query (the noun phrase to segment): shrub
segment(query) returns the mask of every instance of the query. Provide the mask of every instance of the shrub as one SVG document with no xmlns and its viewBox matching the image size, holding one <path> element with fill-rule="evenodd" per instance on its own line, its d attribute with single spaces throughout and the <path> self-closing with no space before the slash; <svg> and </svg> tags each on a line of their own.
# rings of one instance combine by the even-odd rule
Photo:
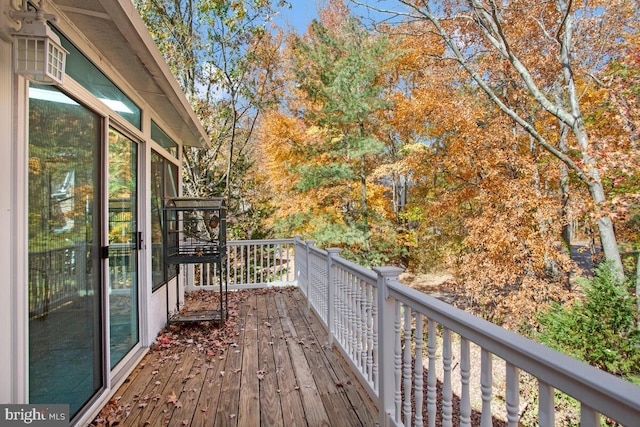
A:
<svg viewBox="0 0 640 427">
<path fill-rule="evenodd" d="M 590 280 L 585 279 L 579 283 L 584 293 L 584 298 L 569 306 L 562 306 L 555 303 L 537 317 L 539 327 L 537 337 L 540 342 L 615 375 L 629 377 L 640 371 L 640 335 L 637 325 L 637 313 L 635 300 L 629 293 L 629 283 L 621 283 L 614 273 L 611 264 L 604 262 L 595 272 L 594 278 Z"/>
</svg>

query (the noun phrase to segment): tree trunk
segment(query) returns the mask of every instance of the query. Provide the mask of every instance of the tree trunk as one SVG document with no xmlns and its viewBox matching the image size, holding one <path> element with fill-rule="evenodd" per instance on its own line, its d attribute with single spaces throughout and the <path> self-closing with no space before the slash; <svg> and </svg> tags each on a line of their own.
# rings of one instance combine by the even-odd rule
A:
<svg viewBox="0 0 640 427">
<path fill-rule="evenodd" d="M 612 220 L 610 216 L 599 211 L 606 199 L 599 171 L 595 161 L 589 153 L 589 139 L 585 128 L 572 68 L 571 54 L 573 25 L 567 0 L 558 0 L 556 4 L 559 11 L 565 15 L 564 30 L 559 38 L 561 44 L 560 57 L 563 67 L 562 67 L 571 114 L 573 116 L 572 129 L 578 143 L 588 180 L 589 191 L 596 206 L 597 223 L 602 248 L 605 258 L 611 262 L 619 278 L 624 279 L 623 269 Z"/>
<path fill-rule="evenodd" d="M 620 254 L 615 234 L 614 226 L 611 217 L 606 214 L 596 218 L 602 250 L 606 259 L 612 263 L 618 277 L 622 280 L 624 279 L 624 272 Z M 605 201 L 604 190 L 596 170 L 592 171 L 596 176 L 597 180 L 589 185 L 589 189 L 597 208 Z M 600 214 L 596 210 L 596 215 Z"/>
<path fill-rule="evenodd" d="M 498 108 L 518 124 L 537 141 L 539 145 L 561 161 L 583 182 L 587 185 L 596 210 L 598 230 L 605 258 L 611 261 L 619 277 L 623 279 L 623 269 L 612 220 L 602 209 L 606 199 L 598 166 L 590 154 L 589 140 L 584 124 L 571 63 L 572 30 L 571 4 L 565 0 L 556 0 L 556 6 L 562 18 L 556 37 L 560 47 L 559 57 L 562 67 L 563 86 L 560 95 L 562 101 L 549 99 L 544 91 L 539 88 L 531 72 L 510 47 L 500 16 L 499 5 L 495 2 L 488 2 L 490 6 L 479 0 L 468 0 L 471 14 L 467 17 L 469 25 L 475 25 L 484 35 L 494 49 L 521 76 L 521 82 L 538 105 L 567 126 L 575 135 L 582 158 L 577 162 L 558 147 L 549 141 L 517 111 L 506 103 L 495 91 L 484 75 L 474 68 L 471 61 L 462 52 L 455 37 L 443 26 L 439 17 L 434 13 L 430 2 L 415 2 L 407 0 L 399 0 L 413 12 L 412 18 L 429 20 L 434 26 L 436 33 L 442 38 L 449 50 L 447 54 L 451 54 Z"/>
<path fill-rule="evenodd" d="M 560 177 L 561 209 L 561 215 L 562 227 L 561 236 L 568 253 L 571 254 L 571 240 L 573 235 L 572 222 L 570 216 L 570 204 L 571 202 L 569 180 L 569 169 L 565 163 L 561 163 L 560 168 Z M 568 125 L 558 119 L 558 123 L 560 131 L 558 139 L 558 148 L 562 153 L 567 154 L 568 150 L 567 136 L 569 131 Z M 556 98 L 556 103 L 560 103 L 562 96 L 559 86 L 557 88 L 555 92 Z"/>
</svg>

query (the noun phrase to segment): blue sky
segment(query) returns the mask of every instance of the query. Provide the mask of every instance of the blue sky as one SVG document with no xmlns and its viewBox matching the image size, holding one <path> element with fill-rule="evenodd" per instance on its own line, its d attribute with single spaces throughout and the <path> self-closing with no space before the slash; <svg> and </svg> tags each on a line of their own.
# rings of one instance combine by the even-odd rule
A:
<svg viewBox="0 0 640 427">
<path fill-rule="evenodd" d="M 291 5 L 290 9 L 285 8 L 281 9 L 279 15 L 274 19 L 277 24 L 285 29 L 292 27 L 300 34 L 305 33 L 308 25 L 313 19 L 317 19 L 318 15 L 317 13 L 318 9 L 328 4 L 328 0 L 288 0 Z M 372 18 L 378 21 L 389 18 L 389 17 L 355 5 L 347 0 L 345 0 L 346 5 L 353 11 L 356 16 L 361 15 L 363 24 L 367 25 L 371 23 Z M 370 2 L 377 6 L 383 6 L 389 9 L 397 9 L 398 5 L 392 1 L 381 1 L 378 0 Z"/>
<path fill-rule="evenodd" d="M 275 19 L 276 23 L 286 29 L 288 26 L 295 28 L 298 33 L 301 34 L 305 32 L 308 25 L 312 20 L 317 18 L 318 0 L 289 0 L 291 5 L 291 9 L 283 8 L 280 13 Z"/>
</svg>

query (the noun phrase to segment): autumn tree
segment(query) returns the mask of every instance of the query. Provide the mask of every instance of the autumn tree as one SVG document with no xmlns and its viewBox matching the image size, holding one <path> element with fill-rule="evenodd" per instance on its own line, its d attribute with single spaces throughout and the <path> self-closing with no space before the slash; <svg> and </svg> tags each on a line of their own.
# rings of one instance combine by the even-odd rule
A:
<svg viewBox="0 0 640 427">
<path fill-rule="evenodd" d="M 604 182 L 607 178 L 586 121 L 582 96 L 589 81 L 588 75 L 598 70 L 608 57 L 616 57 L 615 47 L 620 34 L 613 31 L 626 28 L 635 15 L 634 5 L 629 1 L 588 3 L 559 0 L 552 2 L 526 2 L 518 1 L 500 2 L 476 0 L 440 2 L 437 7 L 431 3 L 398 0 L 406 8 L 401 10 L 376 10 L 410 21 L 425 22 L 425 26 L 419 30 L 437 34 L 445 48 L 441 59 L 467 74 L 501 112 L 511 120 L 541 148 L 562 162 L 576 179 L 586 186 L 590 195 L 591 207 L 605 257 L 612 262 L 619 274 L 623 271 L 611 213 L 606 206 L 607 195 Z M 507 82 L 520 89 L 525 100 L 504 98 L 496 78 L 508 72 L 512 78 Z M 564 128 L 569 132 L 565 149 L 560 130 Z M 538 119 L 541 112 L 550 116 L 556 123 Z M 550 128 L 543 125 L 556 127 L 556 132 L 549 132 Z"/>
<path fill-rule="evenodd" d="M 255 215 L 265 215 L 254 208 L 261 203 L 247 200 L 251 194 L 261 194 L 250 187 L 245 177 L 253 163 L 251 137 L 260 113 L 273 99 L 273 87 L 278 64 L 277 57 L 279 44 L 272 34 L 271 18 L 277 7 L 286 6 L 285 2 L 258 1 L 250 0 L 231 2 L 207 0 L 135 0 L 135 4 L 173 72 L 182 86 L 210 138 L 211 146 L 204 148 L 187 147 L 183 152 L 184 174 L 183 181 L 185 194 L 200 197 L 227 196 L 234 229 L 243 235 L 254 227 L 242 230 L 242 223 L 255 223 Z"/>
<path fill-rule="evenodd" d="M 389 239 L 384 238 L 389 224 L 389 203 L 384 195 L 385 187 L 383 183 L 373 180 L 371 174 L 383 155 L 386 145 L 378 138 L 377 131 L 381 126 L 382 113 L 389 107 L 383 96 L 382 74 L 384 65 L 393 55 L 384 38 L 372 36 L 357 20 L 350 17 L 342 1 L 335 1 L 320 12 L 320 22 L 313 22 L 304 36 L 291 36 L 289 44 L 288 56 L 291 64 L 290 73 L 292 84 L 279 112 L 272 111 L 261 125 L 261 132 L 267 166 L 279 159 L 280 163 L 273 172 L 288 179 L 270 179 L 283 185 L 289 196 L 285 203 L 297 205 L 296 200 L 305 200 L 300 209 L 293 211 L 282 205 L 279 210 L 280 224 L 287 224 L 290 230 L 313 238 L 323 245 L 339 245 L 356 259 L 366 264 L 385 262 L 388 250 L 394 250 Z"/>
<path fill-rule="evenodd" d="M 564 281 L 560 281 L 548 270 L 552 265 L 560 272 L 566 272 L 570 266 L 566 257 L 560 252 L 555 237 L 560 233 L 559 204 L 555 193 L 545 188 L 558 181 L 559 170 L 544 152 L 539 152 L 524 133 L 515 132 L 511 121 L 498 111 L 463 74 L 449 72 L 447 65 L 437 58 L 438 49 L 427 42 L 432 35 L 425 33 L 420 37 L 413 36 L 395 40 L 395 46 L 403 46 L 404 57 L 395 70 L 404 79 L 401 88 L 394 91 L 393 128 L 409 142 L 399 149 L 399 158 L 392 170 L 406 171 L 410 179 L 405 216 L 412 219 L 411 228 L 417 239 L 415 250 L 411 250 L 413 264 L 452 268 L 461 281 L 460 296 L 466 296 L 471 308 L 498 323 L 514 325 L 550 300 L 562 300 L 566 292 Z M 516 97 L 518 92 L 504 89 L 503 96 Z M 502 79 L 507 83 L 509 76 L 505 74 Z"/>
</svg>

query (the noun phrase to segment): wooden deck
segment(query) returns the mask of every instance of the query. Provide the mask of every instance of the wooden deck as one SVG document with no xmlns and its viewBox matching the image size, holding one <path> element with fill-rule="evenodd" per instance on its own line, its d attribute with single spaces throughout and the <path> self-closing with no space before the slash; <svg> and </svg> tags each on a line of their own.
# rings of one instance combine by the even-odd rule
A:
<svg viewBox="0 0 640 427">
<path fill-rule="evenodd" d="M 159 336 L 157 344 L 134 370 L 96 420 L 95 425 L 111 420 L 129 426 L 376 426 L 377 412 L 368 396 L 337 351 L 328 345 L 326 332 L 314 315 L 307 312 L 305 299 L 299 290 L 292 288 L 231 292 L 229 305 L 231 316 L 226 328 L 222 329 L 206 323 L 173 326 Z M 199 293 L 197 299 L 188 301 L 188 309 L 211 308 L 211 294 Z"/>
</svg>

